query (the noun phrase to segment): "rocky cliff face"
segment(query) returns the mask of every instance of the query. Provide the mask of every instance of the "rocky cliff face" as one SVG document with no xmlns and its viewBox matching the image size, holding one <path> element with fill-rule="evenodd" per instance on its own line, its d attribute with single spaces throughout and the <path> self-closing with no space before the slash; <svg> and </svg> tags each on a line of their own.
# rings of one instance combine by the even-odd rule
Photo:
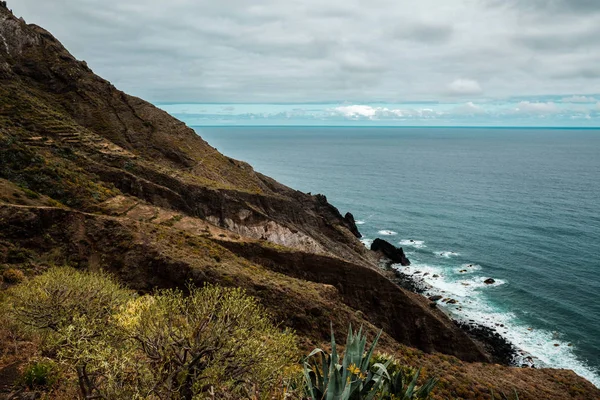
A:
<svg viewBox="0 0 600 400">
<path fill-rule="evenodd" d="M 377 257 L 358 241 L 359 234 L 351 214 L 344 216 L 322 196 L 300 193 L 254 171 L 248 164 L 222 156 L 191 129 L 145 101 L 123 93 L 91 71 L 85 62 L 78 61 L 49 33 L 36 25 L 28 25 L 0 4 L 0 266 L 7 265 L 35 275 L 53 264 L 68 264 L 81 268 L 110 270 L 130 286 L 144 292 L 157 287 L 183 287 L 188 280 L 240 286 L 257 296 L 284 325 L 295 328 L 306 345 L 320 344 L 329 337 L 330 321 L 336 330 L 344 331 L 348 323 L 384 328 L 383 347 L 394 352 L 403 344 L 430 353 L 446 353 L 466 361 L 489 361 L 488 355 L 440 312 L 430 307 L 424 299 L 393 284 L 378 270 Z M 508 392 L 511 388 L 505 383 L 499 387 Z"/>
<path fill-rule="evenodd" d="M 443 351 L 470 360 L 485 360 L 486 356 L 459 330 L 450 324 L 439 324 L 440 318 L 377 272 L 373 257 L 356 238 L 358 232 L 351 216 L 344 217 L 321 195 L 314 196 L 296 191 L 254 171 L 248 164 L 223 156 L 205 142 L 191 129 L 145 101 L 127 95 L 93 73 L 85 63 L 76 60 L 50 33 L 35 25 L 27 25 L 4 10 L 0 12 L 0 34 L 5 47 L 0 49 L 1 79 L 0 128 L 2 144 L 0 177 L 54 200 L 57 207 L 64 207 L 91 215 L 104 213 L 115 196 L 135 199 L 159 210 L 168 210 L 238 235 L 237 243 L 268 243 L 286 247 L 288 252 L 262 254 L 262 246 L 255 246 L 256 254 L 247 251 L 250 247 L 228 247 L 233 253 L 251 261 L 259 254 L 262 260 L 271 256 L 268 268 L 280 274 L 343 288 L 345 299 L 365 299 L 365 304 L 396 303 L 389 312 L 402 313 L 401 323 L 389 323 L 389 315 L 372 318 L 378 325 L 387 320 L 391 335 L 400 341 L 420 347 L 427 351 Z M 83 267 L 95 266 L 113 269 L 117 259 L 107 263 L 108 257 L 89 256 L 78 251 L 64 255 L 65 260 Z M 4 226 L 4 237 L 14 244 L 19 242 L 19 235 L 8 237 L 10 226 Z M 137 279 L 134 285 L 146 288 L 152 286 L 153 276 L 147 276 L 147 283 Z M 352 301 L 350 307 L 372 312 L 358 301 Z M 185 279 L 164 278 L 172 284 L 184 285 Z M 91 240 L 84 248 L 99 248 L 88 236 L 77 240 Z M 68 221 L 63 223 L 66 232 L 77 231 Z M 317 256 L 310 263 L 297 261 L 312 255 Z M 327 318 L 321 318 L 324 331 L 328 330 Z M 64 243 L 74 239 L 63 235 L 59 242 Z M 36 251 L 36 246 L 24 241 L 23 245 Z M 150 261 L 138 262 L 140 270 Z M 322 269 L 322 274 L 311 274 L 316 269 Z M 48 211 L 31 210 L 37 215 Z M 127 223 L 122 230 L 133 230 Z M 48 234 L 42 228 L 38 235 Z"/>
</svg>

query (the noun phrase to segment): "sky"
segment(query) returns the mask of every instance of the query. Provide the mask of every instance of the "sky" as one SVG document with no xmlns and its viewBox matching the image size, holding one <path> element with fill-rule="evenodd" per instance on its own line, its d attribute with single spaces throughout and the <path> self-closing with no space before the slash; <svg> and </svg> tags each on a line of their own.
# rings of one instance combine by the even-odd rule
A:
<svg viewBox="0 0 600 400">
<path fill-rule="evenodd" d="M 217 121 L 263 119 L 300 118 L 338 118 L 348 122 L 402 123 L 408 119 L 422 123 L 466 120 L 470 123 L 600 126 L 600 0 L 256 0 L 119 0 L 8 0 L 8 6 L 18 15 L 51 31 L 77 58 L 86 60 L 90 67 L 122 90 L 145 99 L 186 118 Z M 186 106 L 195 103 L 239 103 L 228 111 Z M 280 109 L 281 103 L 305 104 Z M 306 103 L 322 105 L 316 113 Z M 259 110 L 252 104 L 266 104 Z M 174 109 L 172 103 L 185 103 Z"/>
</svg>

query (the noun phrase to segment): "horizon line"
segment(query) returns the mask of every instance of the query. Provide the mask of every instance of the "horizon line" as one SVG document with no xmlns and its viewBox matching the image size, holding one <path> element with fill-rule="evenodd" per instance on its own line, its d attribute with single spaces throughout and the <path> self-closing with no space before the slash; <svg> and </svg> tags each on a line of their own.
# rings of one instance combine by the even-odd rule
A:
<svg viewBox="0 0 600 400">
<path fill-rule="evenodd" d="M 593 127 L 591 126 L 509 126 L 492 126 L 480 125 L 482 126 L 470 125 L 461 126 L 457 125 L 450 125 L 446 126 L 442 125 L 359 125 L 297 125 L 293 124 L 287 125 L 276 125 L 278 124 L 266 125 L 259 124 L 255 125 L 227 124 L 214 124 L 212 125 L 187 125 L 191 128 L 205 128 L 224 127 L 233 128 L 231 127 L 246 128 L 252 127 L 259 128 L 292 128 L 296 127 L 307 128 L 389 128 L 420 128 L 429 129 L 433 128 L 448 129 L 475 129 L 479 128 L 490 129 L 528 129 L 565 130 L 600 130 L 600 126 Z"/>
</svg>

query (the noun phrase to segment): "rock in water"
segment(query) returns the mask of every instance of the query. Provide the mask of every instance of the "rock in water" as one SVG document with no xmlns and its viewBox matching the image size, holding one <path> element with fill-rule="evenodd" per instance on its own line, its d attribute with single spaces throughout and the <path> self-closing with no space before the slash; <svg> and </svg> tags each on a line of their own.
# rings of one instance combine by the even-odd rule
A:
<svg viewBox="0 0 600 400">
<path fill-rule="evenodd" d="M 356 224 L 354 216 L 349 212 L 347 212 L 344 217 L 344 219 L 349 229 L 357 238 L 361 238 L 362 236 L 357 227 Z"/>
<path fill-rule="evenodd" d="M 371 250 L 381 253 L 385 257 L 389 259 L 393 263 L 399 263 L 403 266 L 409 266 L 410 262 L 404 253 L 402 248 L 399 248 L 384 240 L 378 238 L 373 241 L 371 245 Z"/>
<path fill-rule="evenodd" d="M 495 282 L 495 280 L 491 278 L 489 278 L 485 280 L 484 283 L 488 285 L 496 283 Z"/>
</svg>

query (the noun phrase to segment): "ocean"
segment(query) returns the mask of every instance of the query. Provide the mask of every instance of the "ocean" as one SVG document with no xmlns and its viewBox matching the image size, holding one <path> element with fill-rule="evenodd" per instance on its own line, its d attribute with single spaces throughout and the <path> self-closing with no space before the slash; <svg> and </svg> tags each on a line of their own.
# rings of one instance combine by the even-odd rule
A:
<svg viewBox="0 0 600 400">
<path fill-rule="evenodd" d="M 471 320 L 493 328 L 533 359 L 536 365 L 571 369 L 600 387 L 600 190 L 600 129 L 541 129 L 333 127 L 194 127 L 200 135 L 224 154 L 250 163 L 256 170 L 298 190 L 323 194 L 343 213 L 349 211 L 354 214 L 365 245 L 378 236 L 403 247 L 413 265 L 406 268 L 398 266 L 403 272 L 420 276 L 430 285 L 427 295 L 439 294 L 458 300 L 458 305 L 443 305 L 456 319 Z M 492 277 L 496 283 L 488 285 L 483 282 Z"/>
</svg>

